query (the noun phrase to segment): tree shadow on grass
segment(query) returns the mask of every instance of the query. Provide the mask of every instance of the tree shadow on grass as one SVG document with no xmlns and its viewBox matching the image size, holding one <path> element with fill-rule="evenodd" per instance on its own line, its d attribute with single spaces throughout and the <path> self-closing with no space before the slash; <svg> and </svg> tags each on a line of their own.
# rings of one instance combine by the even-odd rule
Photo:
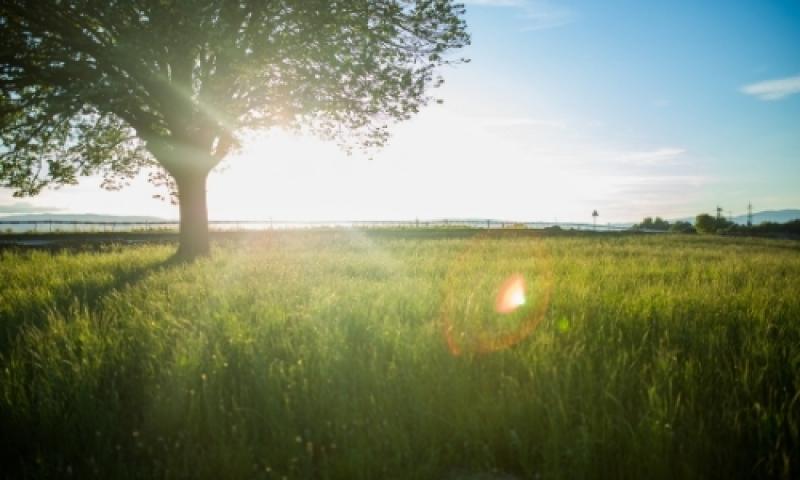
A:
<svg viewBox="0 0 800 480">
<path fill-rule="evenodd" d="M 93 317 L 100 314 L 108 304 L 107 299 L 116 292 L 125 292 L 151 277 L 188 263 L 175 255 L 165 259 L 148 259 L 135 264 L 108 262 L 101 262 L 88 266 L 86 274 L 69 277 L 73 281 L 59 284 L 49 303 L 29 301 L 0 312 L 0 361 L 19 355 L 19 362 L 10 368 L 18 369 L 17 386 L 27 392 L 21 397 L 10 396 L 10 403 L 0 402 L 0 462 L 6 470 L 0 478 L 64 476 L 63 465 L 74 465 L 78 472 L 91 473 L 95 454 L 105 466 L 120 464 L 120 458 L 137 459 L 137 439 L 130 436 L 141 421 L 154 378 L 146 367 L 148 360 L 147 337 L 141 337 L 111 352 L 99 350 L 100 357 L 93 359 L 101 363 L 94 372 L 90 367 L 85 375 L 65 368 L 63 377 L 57 372 L 48 371 L 49 366 L 61 367 L 52 357 L 45 359 L 45 366 L 38 365 L 35 354 L 13 350 L 26 347 L 25 329 L 32 327 L 48 328 L 48 317 L 55 314 L 72 320 L 77 308 Z M 46 388 L 31 381 L 44 372 L 48 379 Z M 27 398 L 30 404 L 14 403 L 19 398 Z M 22 256 L 21 261 L 32 261 Z M 96 278 L 97 283 L 86 282 Z"/>
<path fill-rule="evenodd" d="M 117 264 L 112 264 L 92 268 L 89 276 L 77 276 L 64 283 L 58 285 L 57 290 L 49 301 L 36 301 L 32 299 L 8 306 L 0 311 L 0 358 L 14 346 L 21 331 L 29 327 L 39 327 L 45 324 L 50 315 L 59 314 L 69 319 L 70 312 L 77 308 L 92 313 L 99 312 L 105 299 L 114 292 L 125 290 L 134 286 L 149 276 L 188 263 L 183 259 L 175 255 L 163 260 L 145 262 L 130 268 Z M 109 273 L 112 277 L 111 281 L 104 281 Z"/>
</svg>

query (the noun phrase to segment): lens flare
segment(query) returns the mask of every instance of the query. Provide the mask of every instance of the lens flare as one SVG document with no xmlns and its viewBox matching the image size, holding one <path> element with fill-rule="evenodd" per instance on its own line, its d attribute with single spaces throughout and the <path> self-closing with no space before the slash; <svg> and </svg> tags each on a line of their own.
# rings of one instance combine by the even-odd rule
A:
<svg viewBox="0 0 800 480">
<path fill-rule="evenodd" d="M 448 349 L 453 356 L 465 354 L 486 354 L 510 348 L 528 338 L 546 317 L 554 287 L 553 259 L 545 241 L 527 235 L 524 242 L 503 242 L 487 234 L 474 236 L 452 263 L 445 280 L 446 288 L 441 310 L 442 333 Z M 488 259 L 492 259 L 489 265 L 483 263 Z M 495 276 L 503 270 L 504 274 Z"/>
<path fill-rule="evenodd" d="M 503 314 L 511 313 L 521 306 L 525 304 L 525 282 L 522 274 L 514 274 L 505 280 L 500 288 L 496 298 L 495 307 L 496 312 Z"/>
</svg>

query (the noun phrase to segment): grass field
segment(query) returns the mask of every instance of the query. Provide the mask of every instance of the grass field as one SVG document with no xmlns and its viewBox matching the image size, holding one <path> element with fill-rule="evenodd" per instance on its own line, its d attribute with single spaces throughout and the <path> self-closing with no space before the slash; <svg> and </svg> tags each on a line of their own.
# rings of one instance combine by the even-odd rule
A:
<svg viewBox="0 0 800 480">
<path fill-rule="evenodd" d="M 488 238 L 468 232 L 337 232 L 281 232 L 217 246 L 211 258 L 188 266 L 169 263 L 174 247 L 161 245 L 114 248 L 89 253 L 0 252 L 0 454 L 3 476 L 16 478 L 221 478 L 408 479 L 623 478 L 798 478 L 800 474 L 800 242 L 691 236 L 564 235 L 560 236 L 498 235 Z M 516 272 L 527 282 L 526 304 L 504 316 L 492 311 L 497 285 Z"/>
</svg>

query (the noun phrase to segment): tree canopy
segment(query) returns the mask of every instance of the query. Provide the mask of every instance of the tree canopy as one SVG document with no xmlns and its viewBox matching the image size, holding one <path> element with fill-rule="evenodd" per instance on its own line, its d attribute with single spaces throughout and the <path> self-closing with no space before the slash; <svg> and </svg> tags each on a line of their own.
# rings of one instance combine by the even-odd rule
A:
<svg viewBox="0 0 800 480">
<path fill-rule="evenodd" d="M 442 83 L 436 68 L 464 60 L 447 56 L 447 51 L 468 45 L 463 6 L 448 0 L 101 0 L 3 0 L 0 8 L 0 185 L 14 189 L 17 195 L 34 195 L 47 185 L 76 183 L 78 176 L 100 174 L 107 179 L 106 186 L 115 188 L 147 166 L 161 165 L 177 182 L 183 230 L 186 202 L 205 212 L 205 178 L 209 170 L 239 145 L 244 132 L 276 126 L 306 130 L 347 147 L 381 147 L 388 139 L 388 126 L 408 118 L 433 99 L 427 92 Z M 202 186 L 202 203 L 196 199 Z"/>
<path fill-rule="evenodd" d="M 656 216 L 655 218 L 651 217 L 645 217 L 641 223 L 632 225 L 632 229 L 636 230 L 651 231 L 668 231 L 676 233 L 695 233 L 695 228 L 690 222 L 679 220 L 677 220 L 671 223 L 663 218 Z"/>
<path fill-rule="evenodd" d="M 718 233 L 730 228 L 736 224 L 723 217 L 714 217 L 708 214 L 703 213 L 696 216 L 695 225 L 696 230 L 700 233 Z"/>
<path fill-rule="evenodd" d="M 666 231 L 670 229 L 670 223 L 658 216 L 654 218 L 652 217 L 645 217 L 642 222 L 633 226 L 634 229 L 647 230 Z"/>
</svg>

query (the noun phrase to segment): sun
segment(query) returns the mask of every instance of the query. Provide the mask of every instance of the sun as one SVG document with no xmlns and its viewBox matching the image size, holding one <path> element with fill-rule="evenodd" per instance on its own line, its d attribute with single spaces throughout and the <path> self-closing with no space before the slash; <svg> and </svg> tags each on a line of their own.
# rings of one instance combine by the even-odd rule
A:
<svg viewBox="0 0 800 480">
<path fill-rule="evenodd" d="M 325 188 L 315 188 L 320 164 L 335 162 L 340 154 L 333 145 L 327 145 L 320 141 L 294 135 L 275 129 L 245 141 L 241 150 L 227 159 L 218 171 L 212 172 L 208 182 L 209 215 L 211 219 L 230 220 L 267 220 L 304 214 L 303 209 L 320 202 L 303 200 L 311 192 L 319 192 Z"/>
</svg>

